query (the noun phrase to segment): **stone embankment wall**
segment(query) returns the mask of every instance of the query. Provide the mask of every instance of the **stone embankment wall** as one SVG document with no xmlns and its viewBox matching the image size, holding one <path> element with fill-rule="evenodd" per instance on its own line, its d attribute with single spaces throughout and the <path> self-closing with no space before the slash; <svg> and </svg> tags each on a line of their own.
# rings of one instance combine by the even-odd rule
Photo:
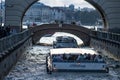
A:
<svg viewBox="0 0 120 80">
<path fill-rule="evenodd" d="M 2 39 L 0 41 L 0 80 L 3 80 L 6 75 L 8 74 L 11 69 L 15 64 L 18 60 L 20 56 L 24 53 L 24 51 L 32 45 L 32 41 L 31 36 L 29 31 L 26 31 L 22 32 L 18 34 L 13 35 Z"/>
<path fill-rule="evenodd" d="M 106 55 L 117 60 L 120 60 L 120 34 L 111 33 L 103 32 L 99 32 L 93 31 L 91 34 L 92 38 L 91 39 L 90 45 L 93 47 L 98 51 L 104 53 L 104 55 Z"/>
</svg>

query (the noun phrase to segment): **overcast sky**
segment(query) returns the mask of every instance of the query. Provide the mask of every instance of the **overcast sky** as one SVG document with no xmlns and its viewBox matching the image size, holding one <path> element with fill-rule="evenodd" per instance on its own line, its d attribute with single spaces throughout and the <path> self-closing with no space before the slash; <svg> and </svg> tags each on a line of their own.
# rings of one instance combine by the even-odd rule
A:
<svg viewBox="0 0 120 80">
<path fill-rule="evenodd" d="M 75 6 L 75 8 L 82 7 L 80 8 L 86 7 L 93 8 L 93 6 L 90 6 L 92 5 L 87 2 L 83 0 L 41 0 L 39 1 L 45 4 L 53 7 L 54 6 L 69 6 L 70 4 L 74 4 Z"/>
</svg>

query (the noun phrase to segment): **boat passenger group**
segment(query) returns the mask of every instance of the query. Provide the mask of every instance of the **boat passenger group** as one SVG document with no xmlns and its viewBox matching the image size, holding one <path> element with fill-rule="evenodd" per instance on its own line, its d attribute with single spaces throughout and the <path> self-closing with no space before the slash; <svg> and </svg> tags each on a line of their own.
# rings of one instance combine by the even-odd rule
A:
<svg viewBox="0 0 120 80">
<path fill-rule="evenodd" d="M 52 56 L 53 62 L 59 62 L 68 61 L 66 62 L 73 61 L 80 61 L 84 62 L 82 61 L 88 62 L 86 61 L 90 61 L 94 62 L 92 61 L 97 62 L 103 62 L 104 61 L 101 55 L 94 54 L 90 54 L 84 53 L 86 54 L 78 54 L 80 55 L 76 54 L 59 54 L 55 55 L 57 54 L 53 55 Z"/>
</svg>

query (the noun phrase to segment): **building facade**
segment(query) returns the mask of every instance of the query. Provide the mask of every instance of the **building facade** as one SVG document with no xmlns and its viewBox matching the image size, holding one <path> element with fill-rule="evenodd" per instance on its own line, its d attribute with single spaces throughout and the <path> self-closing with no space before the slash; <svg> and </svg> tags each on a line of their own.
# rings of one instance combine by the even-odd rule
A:
<svg viewBox="0 0 120 80">
<path fill-rule="evenodd" d="M 56 20 L 59 21 L 64 21 L 66 19 L 66 15 L 65 15 L 64 11 L 57 8 L 47 6 L 39 2 L 35 3 L 32 7 L 31 5 L 30 9 L 28 9 L 28 10 L 25 14 L 23 21 L 24 22 L 52 22 Z"/>
</svg>

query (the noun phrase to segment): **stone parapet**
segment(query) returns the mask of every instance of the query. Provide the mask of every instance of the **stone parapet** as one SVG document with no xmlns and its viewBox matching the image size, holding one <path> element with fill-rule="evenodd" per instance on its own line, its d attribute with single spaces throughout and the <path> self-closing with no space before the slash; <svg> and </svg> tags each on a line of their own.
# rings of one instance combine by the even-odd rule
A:
<svg viewBox="0 0 120 80">
<path fill-rule="evenodd" d="M 100 52 L 104 51 L 108 53 L 105 54 L 108 55 L 114 58 L 115 59 L 116 59 L 120 60 L 120 35 L 118 34 L 111 33 L 105 32 L 99 32 L 93 31 L 91 34 L 91 42 L 90 43 L 91 47 L 93 47 Z"/>
<path fill-rule="evenodd" d="M 21 55 L 26 51 L 27 48 L 28 50 L 28 46 L 29 48 L 32 44 L 32 40 L 30 36 L 29 38 L 27 38 L 24 40 L 18 43 L 17 45 L 12 48 L 8 49 L 7 51 L 0 53 L 0 80 L 3 80 L 6 75 L 8 74 L 11 69 L 15 64 L 18 60 Z"/>
</svg>

